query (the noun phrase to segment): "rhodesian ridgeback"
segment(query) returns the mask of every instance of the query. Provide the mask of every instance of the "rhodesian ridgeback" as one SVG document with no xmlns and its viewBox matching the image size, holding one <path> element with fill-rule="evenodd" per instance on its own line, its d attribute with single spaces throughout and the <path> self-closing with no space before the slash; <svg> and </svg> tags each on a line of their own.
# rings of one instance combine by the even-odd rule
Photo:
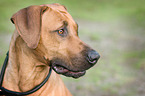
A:
<svg viewBox="0 0 145 96">
<path fill-rule="evenodd" d="M 5 73 L 3 85 L 7 89 L 19 92 L 24 92 L 29 90 L 33 88 L 42 82 L 45 78 L 48 73 L 50 68 L 54 69 L 49 79 L 43 87 L 34 93 L 28 96 L 72 96 L 71 94 L 65 86 L 59 75 L 60 74 L 64 75 L 68 77 L 78 78 L 82 76 L 86 73 L 86 70 L 95 65 L 98 60 L 100 56 L 96 51 L 91 48 L 86 44 L 79 39 L 78 34 L 78 26 L 71 16 L 67 11 L 65 7 L 59 4 L 50 4 L 46 5 L 40 5 L 32 6 L 22 9 L 13 15 L 11 19 L 12 23 L 14 23 L 16 28 L 12 37 L 9 50 L 9 59 L 7 68 Z"/>
</svg>

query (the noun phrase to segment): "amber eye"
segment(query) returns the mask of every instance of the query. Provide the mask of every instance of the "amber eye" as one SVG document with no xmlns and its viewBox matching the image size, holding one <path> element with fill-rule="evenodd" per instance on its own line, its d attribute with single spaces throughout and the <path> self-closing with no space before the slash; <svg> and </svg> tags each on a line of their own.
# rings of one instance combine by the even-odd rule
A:
<svg viewBox="0 0 145 96">
<path fill-rule="evenodd" d="M 54 31 L 57 32 L 58 35 L 62 37 L 68 36 L 67 35 L 67 29 L 65 28 L 64 28 Z"/>
<path fill-rule="evenodd" d="M 59 35 L 60 34 L 63 34 L 65 32 L 63 31 L 65 30 L 62 29 L 58 30 Z"/>
</svg>

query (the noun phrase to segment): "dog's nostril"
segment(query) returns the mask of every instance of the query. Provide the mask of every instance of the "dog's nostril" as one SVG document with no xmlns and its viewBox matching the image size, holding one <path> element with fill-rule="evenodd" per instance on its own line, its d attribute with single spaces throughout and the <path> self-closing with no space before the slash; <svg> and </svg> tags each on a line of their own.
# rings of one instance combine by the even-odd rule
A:
<svg viewBox="0 0 145 96">
<path fill-rule="evenodd" d="M 95 52 L 97 51 L 92 50 L 88 52 L 88 59 L 89 63 L 94 64 L 97 62 L 100 57 L 99 53 Z"/>
</svg>

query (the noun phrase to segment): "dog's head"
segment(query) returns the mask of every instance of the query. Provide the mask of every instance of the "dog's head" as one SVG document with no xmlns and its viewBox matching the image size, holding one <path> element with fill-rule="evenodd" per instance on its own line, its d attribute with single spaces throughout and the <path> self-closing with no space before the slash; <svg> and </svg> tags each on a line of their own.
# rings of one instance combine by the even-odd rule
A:
<svg viewBox="0 0 145 96">
<path fill-rule="evenodd" d="M 98 60 L 100 56 L 96 51 L 91 48 L 79 39 L 78 34 L 78 26 L 71 16 L 67 11 L 65 7 L 61 5 L 57 4 L 52 4 L 50 5 L 31 6 L 21 10 L 12 16 L 11 20 L 15 25 L 18 32 L 21 37 L 30 49 L 34 50 L 37 56 L 41 55 L 40 56 L 49 62 L 49 64 L 45 64 L 53 68 L 53 69 L 56 73 L 65 75 L 65 76 L 77 78 L 84 75 L 86 70 L 95 65 Z"/>
</svg>

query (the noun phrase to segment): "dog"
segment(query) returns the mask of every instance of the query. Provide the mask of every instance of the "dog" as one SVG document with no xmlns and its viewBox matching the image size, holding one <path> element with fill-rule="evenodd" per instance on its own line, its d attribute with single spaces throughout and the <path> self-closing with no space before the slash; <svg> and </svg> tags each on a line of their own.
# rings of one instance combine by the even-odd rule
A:
<svg viewBox="0 0 145 96">
<path fill-rule="evenodd" d="M 84 75 L 88 69 L 95 65 L 100 57 L 99 53 L 94 50 L 82 41 L 79 39 L 78 32 L 78 26 L 71 16 L 67 11 L 66 7 L 62 5 L 58 4 L 47 4 L 45 5 L 38 5 L 30 6 L 21 10 L 14 14 L 11 18 L 12 23 L 15 25 L 15 30 L 10 43 L 8 65 L 5 74 L 3 83 L 3 87 L 4 87 L 10 90 L 20 92 L 24 92 L 29 90 L 33 88 L 39 84 L 44 80 L 48 73 L 50 68 L 54 69 L 49 79 L 43 87 L 37 91 L 27 96 L 72 96 L 68 89 L 65 86 L 59 75 L 64 75 L 68 77 L 78 78 Z"/>
</svg>

